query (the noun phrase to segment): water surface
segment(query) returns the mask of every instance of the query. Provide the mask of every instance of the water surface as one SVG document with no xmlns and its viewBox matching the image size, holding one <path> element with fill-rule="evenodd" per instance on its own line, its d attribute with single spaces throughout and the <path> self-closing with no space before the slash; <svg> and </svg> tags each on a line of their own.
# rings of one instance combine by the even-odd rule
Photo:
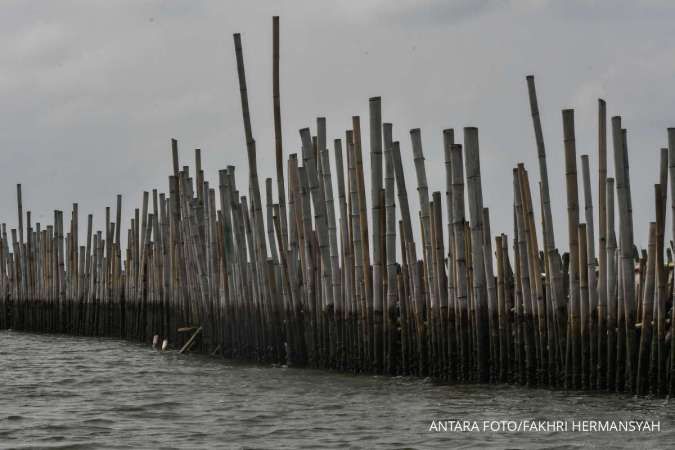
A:
<svg viewBox="0 0 675 450">
<path fill-rule="evenodd" d="M 672 448 L 675 444 L 675 405 L 660 399 L 642 399 L 606 394 L 568 393 L 503 386 L 446 386 L 419 379 L 360 376 L 305 369 L 288 369 L 252 365 L 195 355 L 157 352 L 148 347 L 115 340 L 44 335 L 0 331 L 0 448 L 350 448 Z M 660 422 L 660 433 L 573 432 L 428 432 L 433 419 L 492 420 L 612 420 L 645 419 Z"/>
</svg>

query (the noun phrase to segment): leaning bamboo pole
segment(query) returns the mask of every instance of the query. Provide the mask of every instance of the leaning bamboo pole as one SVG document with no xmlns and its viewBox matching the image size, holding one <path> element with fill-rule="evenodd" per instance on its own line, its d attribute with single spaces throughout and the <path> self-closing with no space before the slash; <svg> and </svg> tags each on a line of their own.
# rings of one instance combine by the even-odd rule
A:
<svg viewBox="0 0 675 450">
<path fill-rule="evenodd" d="M 279 17 L 274 15 L 273 20 L 273 106 L 274 124 L 277 186 L 277 191 L 280 216 L 280 221 L 282 236 L 282 243 L 278 246 L 286 251 L 288 244 L 288 238 L 285 187 L 284 180 L 284 170 L 283 147 L 281 117 L 280 94 L 279 65 L 280 36 L 279 35 Z"/>
<path fill-rule="evenodd" d="M 549 289 L 546 290 L 547 302 L 552 310 L 552 320 L 554 327 L 553 333 L 557 338 L 557 347 L 554 352 L 556 365 L 562 365 L 562 349 L 560 322 L 557 318 L 557 312 L 559 305 L 564 304 L 562 271 L 557 263 L 558 259 L 556 253 L 554 227 L 551 206 L 545 146 L 537 98 L 534 76 L 529 74 L 526 78 L 527 83 L 530 107 L 537 148 L 539 168 L 541 182 L 540 186 L 542 210 L 543 238 L 544 245 L 546 277 Z"/>
</svg>

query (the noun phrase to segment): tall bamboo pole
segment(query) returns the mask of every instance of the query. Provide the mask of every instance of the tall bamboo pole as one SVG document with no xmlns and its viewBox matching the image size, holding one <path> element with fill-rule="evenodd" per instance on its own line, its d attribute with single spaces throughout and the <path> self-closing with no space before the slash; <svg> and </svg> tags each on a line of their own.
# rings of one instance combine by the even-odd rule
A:
<svg viewBox="0 0 675 450">
<path fill-rule="evenodd" d="M 358 289 L 363 289 L 366 308 L 365 317 L 365 326 L 369 331 L 372 327 L 373 288 L 370 257 L 369 229 L 367 217 L 367 206 L 364 175 L 360 118 L 357 116 L 352 116 L 353 135 L 352 135 L 355 160 L 355 171 L 358 199 L 359 218 L 360 222 L 359 226 L 361 235 L 361 253 L 362 257 L 361 266 L 363 273 L 363 286 L 359 286 Z M 367 343 L 365 355 L 367 360 L 367 370 L 369 370 L 372 363 L 373 349 L 372 332 L 367 334 Z"/>
<path fill-rule="evenodd" d="M 424 303 L 426 303 L 426 313 L 425 318 L 426 322 L 427 338 L 434 340 L 433 311 L 437 307 L 434 288 L 434 271 L 430 269 L 433 267 L 432 254 L 430 207 L 427 178 L 425 166 L 425 161 L 422 146 L 420 129 L 416 128 L 410 130 L 411 141 L 418 188 L 418 195 L 420 207 L 420 220 L 422 239 L 422 252 L 424 264 L 423 279 L 423 287 L 419 292 L 424 294 Z M 432 342 L 429 348 L 429 356 L 433 350 L 434 346 Z M 432 362 L 436 361 L 436 357 L 431 357 Z"/>
<path fill-rule="evenodd" d="M 667 132 L 669 159 L 670 184 L 671 196 L 671 213 L 673 231 L 675 236 L 675 128 L 668 128 Z M 672 397 L 675 393 L 675 332 L 674 334 L 675 328 L 673 328 L 675 323 L 675 291 L 673 291 L 673 306 L 671 309 L 671 335 L 670 348 L 671 352 L 670 359 L 670 369 L 668 390 L 668 394 Z"/>
<path fill-rule="evenodd" d="M 450 361 L 457 361 L 459 358 L 460 329 L 458 323 L 458 307 L 456 299 L 455 282 L 456 271 L 455 270 L 454 229 L 452 181 L 452 147 L 454 143 L 454 129 L 445 129 L 443 132 L 443 140 L 445 164 L 446 188 L 446 205 L 448 236 L 448 244 L 447 261 L 448 271 L 447 280 L 448 302 L 448 325 L 451 329 L 449 333 L 448 337 L 452 343 L 449 356 Z M 455 365 L 451 364 L 451 376 L 453 380 L 457 378 L 457 371 Z"/>
<path fill-rule="evenodd" d="M 537 148 L 539 168 L 541 183 L 540 187 L 541 197 L 544 249 L 546 260 L 545 269 L 547 270 L 546 277 L 549 288 L 545 294 L 548 298 L 546 303 L 551 305 L 554 327 L 554 335 L 561 336 L 560 322 L 557 318 L 557 312 L 559 305 L 564 304 L 562 270 L 557 263 L 558 259 L 556 253 L 554 228 L 551 207 L 545 147 L 536 91 L 534 76 L 529 74 L 526 78 L 536 144 Z M 563 349 L 559 347 L 553 353 L 558 355 L 557 365 L 563 364 L 560 358 Z"/>
<path fill-rule="evenodd" d="M 383 254 L 381 230 L 383 229 L 380 218 L 384 207 L 379 200 L 383 188 L 382 157 L 382 130 L 381 101 L 380 97 L 372 97 L 369 101 L 370 137 L 371 189 L 372 226 L 373 234 L 373 289 L 374 335 L 374 343 L 375 371 L 380 372 L 383 367 L 383 297 L 385 293 L 383 289 Z"/>
<path fill-rule="evenodd" d="M 456 144 L 451 147 L 452 159 L 452 197 L 455 258 L 456 278 L 457 282 L 456 289 L 456 298 L 458 305 L 458 323 L 460 330 L 459 352 L 460 356 L 460 367 L 463 381 L 469 378 L 469 344 L 470 336 L 468 316 L 468 274 L 466 262 L 466 254 L 464 234 L 465 219 L 464 196 L 464 165 L 461 145 Z"/>
<path fill-rule="evenodd" d="M 598 306 L 597 310 L 598 326 L 598 368 L 597 389 L 604 389 L 606 384 L 607 342 L 607 268 L 607 214 L 606 210 L 607 206 L 607 142 L 606 119 L 606 105 L 604 99 L 598 99 L 598 233 L 599 237 L 598 280 Z"/>
<path fill-rule="evenodd" d="M 536 315 L 536 327 L 532 324 L 529 328 L 535 328 L 533 332 L 535 336 L 534 345 L 537 356 L 537 367 L 539 382 L 544 384 L 547 353 L 546 348 L 546 324 L 543 287 L 541 277 L 538 243 L 535 225 L 532 201 L 528 175 L 522 163 L 517 165 L 520 181 L 524 234 L 529 264 L 528 263 L 531 293 L 531 303 L 530 310 L 534 319 Z"/>
<path fill-rule="evenodd" d="M 284 177 L 284 171 L 283 148 L 281 118 L 280 93 L 279 68 L 280 39 L 279 34 L 279 17 L 274 15 L 273 20 L 273 105 L 274 123 L 277 189 L 282 237 L 282 243 L 278 246 L 285 251 L 288 245 L 288 239 Z"/>
<path fill-rule="evenodd" d="M 621 126 L 621 119 L 618 115 L 611 118 L 614 153 L 617 197 L 619 209 L 620 243 L 621 253 L 621 263 L 623 304 L 625 319 L 625 355 L 616 355 L 625 361 L 625 372 L 626 390 L 630 392 L 634 389 L 634 379 L 635 375 L 634 362 L 636 336 L 635 327 L 635 296 L 633 250 L 633 224 L 626 142 Z"/>
<path fill-rule="evenodd" d="M 470 219 L 473 272 L 474 294 L 476 301 L 477 342 L 478 378 L 480 382 L 487 382 L 489 378 L 489 318 L 495 307 L 488 299 L 485 279 L 485 268 L 482 247 L 482 241 L 483 227 L 482 218 L 483 200 L 480 167 L 478 129 L 474 127 L 465 127 L 464 132 L 466 156 L 465 160 Z"/>
<path fill-rule="evenodd" d="M 518 170 L 514 169 L 513 173 L 514 191 L 515 238 L 513 243 L 516 247 L 515 258 L 517 269 L 519 293 L 515 311 L 517 332 L 519 346 L 522 345 L 525 354 L 524 358 L 526 373 L 523 369 L 522 358 L 520 365 L 520 378 L 522 383 L 534 384 L 534 377 L 536 362 L 536 355 L 532 321 L 534 321 L 531 283 L 531 254 L 527 249 L 527 239 L 525 221 L 526 216 L 523 212 L 523 190 Z"/>
<path fill-rule="evenodd" d="M 567 344 L 571 351 L 572 362 L 570 367 L 566 367 L 566 386 L 571 387 L 577 387 L 581 359 L 580 346 L 579 301 L 579 255 L 578 232 L 579 221 L 578 202 L 578 192 L 574 119 L 574 111 L 570 109 L 562 110 L 565 151 L 565 164 L 568 216 L 569 245 L 570 249 L 569 287 L 569 315 L 571 335 L 571 340 Z"/>
<path fill-rule="evenodd" d="M 582 172 L 584 196 L 587 243 L 587 267 L 580 267 L 580 270 L 586 270 L 588 278 L 588 289 L 589 293 L 588 302 L 588 312 L 589 310 L 588 322 L 584 325 L 587 329 L 590 349 L 589 350 L 589 378 L 588 383 L 589 387 L 597 385 L 597 365 L 598 359 L 596 353 L 598 349 L 597 343 L 599 319 L 598 314 L 598 296 L 595 259 L 595 241 L 593 207 L 589 161 L 588 155 L 581 155 L 582 167 Z"/>
<path fill-rule="evenodd" d="M 385 145 L 384 153 L 385 159 L 385 198 L 386 220 L 385 236 L 386 240 L 386 273 L 387 275 L 385 320 L 387 324 L 391 323 L 394 316 L 398 297 L 397 269 L 396 260 L 396 227 L 395 190 L 394 156 L 393 158 L 393 142 L 387 142 L 391 140 L 391 124 L 385 124 L 385 137 Z M 392 362 L 391 350 L 387 357 L 387 362 L 386 366 L 391 370 Z M 392 340 L 390 331 L 387 335 L 388 341 Z M 400 298 L 401 306 L 405 303 L 404 298 Z M 404 327 L 402 323 L 401 327 L 402 331 Z"/>
</svg>

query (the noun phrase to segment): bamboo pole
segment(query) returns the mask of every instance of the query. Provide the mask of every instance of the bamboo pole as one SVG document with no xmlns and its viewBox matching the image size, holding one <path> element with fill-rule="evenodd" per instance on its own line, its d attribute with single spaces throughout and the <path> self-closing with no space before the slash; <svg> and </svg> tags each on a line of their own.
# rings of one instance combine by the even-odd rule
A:
<svg viewBox="0 0 675 450">
<path fill-rule="evenodd" d="M 278 201 L 280 214 L 280 220 L 282 236 L 282 243 L 278 245 L 280 249 L 286 250 L 288 246 L 288 238 L 285 187 L 284 182 L 284 171 L 283 148 L 281 117 L 280 94 L 279 66 L 280 50 L 279 16 L 273 16 L 273 104 L 275 145 L 277 188 Z"/>
<path fill-rule="evenodd" d="M 474 127 L 465 127 L 464 131 L 466 156 L 465 161 L 470 218 L 473 271 L 474 294 L 476 301 L 477 343 L 478 377 L 480 382 L 487 382 L 489 378 L 489 318 L 494 308 L 487 295 L 485 280 L 485 273 L 481 243 L 483 230 L 482 217 L 483 202 L 480 167 L 478 136 L 478 129 Z"/>
<path fill-rule="evenodd" d="M 598 289 L 596 275 L 595 235 L 594 230 L 593 204 L 591 186 L 589 160 L 588 155 L 581 155 L 582 167 L 582 172 L 584 196 L 587 240 L 587 267 L 580 266 L 580 270 L 586 270 L 588 279 L 588 308 L 589 314 L 587 323 L 584 324 L 587 330 L 589 342 L 589 372 L 588 387 L 597 385 L 597 368 L 598 358 L 596 353 L 598 349 L 597 343 L 599 336 L 598 330 L 599 326 L 598 307 Z"/>
<path fill-rule="evenodd" d="M 451 147 L 452 159 L 452 198 L 455 258 L 456 278 L 457 282 L 456 289 L 456 298 L 458 306 L 458 313 L 457 324 L 459 328 L 459 335 L 460 339 L 459 346 L 461 380 L 465 381 L 469 380 L 469 342 L 470 336 L 468 316 L 468 272 L 466 262 L 466 254 L 464 234 L 465 219 L 464 198 L 464 165 L 461 145 L 456 144 Z"/>
<path fill-rule="evenodd" d="M 371 190 L 372 225 L 373 235 L 373 300 L 374 324 L 374 366 L 376 372 L 380 373 L 383 369 L 383 297 L 385 293 L 383 289 L 383 253 L 381 232 L 384 227 L 380 220 L 384 207 L 380 202 L 380 196 L 383 189 L 382 156 L 382 130 L 381 101 L 380 97 L 373 97 L 369 99 L 370 136 Z"/>
<path fill-rule="evenodd" d="M 675 128 L 668 128 L 667 132 L 669 159 L 670 184 L 671 194 L 671 215 L 673 231 L 675 232 Z M 670 346 L 671 353 L 670 356 L 670 368 L 668 390 L 668 395 L 672 397 L 675 393 L 675 308 L 675 291 L 671 292 L 673 298 L 671 312 Z"/>
<path fill-rule="evenodd" d="M 614 178 L 607 178 L 605 190 L 606 192 L 606 251 L 607 273 L 606 281 L 607 303 L 607 363 L 606 382 L 608 390 L 613 390 L 615 386 L 617 351 L 616 343 L 617 341 L 617 294 L 618 283 L 617 252 L 617 245 L 614 226 Z"/>
<path fill-rule="evenodd" d="M 617 198 L 619 209 L 620 243 L 621 253 L 621 262 L 623 306 L 625 319 L 625 354 L 616 355 L 625 363 L 625 389 L 631 393 L 634 389 L 634 379 L 635 375 L 634 362 L 636 334 L 635 329 L 635 296 L 633 250 L 633 226 L 629 176 L 625 135 L 621 128 L 621 118 L 616 116 L 611 119 L 614 151 Z"/>
<path fill-rule="evenodd" d="M 372 329 L 373 321 L 373 287 L 370 258 L 370 250 L 367 214 L 367 210 L 362 152 L 360 119 L 357 115 L 352 118 L 353 134 L 353 144 L 355 159 L 355 172 L 358 198 L 359 218 L 360 222 L 359 226 L 361 235 L 361 253 L 362 257 L 361 266 L 363 273 L 363 286 L 358 288 L 364 290 L 365 318 L 365 326 L 367 330 Z M 372 332 L 368 332 L 366 338 L 367 344 L 365 354 L 367 361 L 366 370 L 370 370 L 373 359 L 373 347 Z"/>
<path fill-rule="evenodd" d="M 598 230 L 599 242 L 597 294 L 598 298 L 597 318 L 598 322 L 597 373 L 597 389 L 604 389 L 606 385 L 607 339 L 608 334 L 607 327 L 607 254 L 607 198 L 607 142 L 606 119 L 606 102 L 602 99 L 598 99 Z"/>
<path fill-rule="evenodd" d="M 580 385 L 582 389 L 587 389 L 590 385 L 591 378 L 590 367 L 591 362 L 590 357 L 591 342 L 590 341 L 590 317 L 589 296 L 589 277 L 587 271 L 582 269 L 588 265 L 588 251 L 587 224 L 583 223 L 579 225 L 579 265 L 580 269 L 579 278 L 579 312 L 580 334 L 581 363 L 580 370 Z"/>
<path fill-rule="evenodd" d="M 491 310 L 488 311 L 489 316 L 490 342 L 490 372 L 491 380 L 497 379 L 497 364 L 500 359 L 499 353 L 498 330 L 498 303 L 497 284 L 495 279 L 493 263 L 493 253 L 491 241 L 491 233 L 489 208 L 482 208 L 482 221 L 483 227 L 482 240 L 482 248 L 487 288 L 488 304 L 493 305 Z"/>
<path fill-rule="evenodd" d="M 554 327 L 553 333 L 557 337 L 558 345 L 553 354 L 558 356 L 556 363 L 559 366 L 563 364 L 560 355 L 562 355 L 560 322 L 557 317 L 557 311 L 560 305 L 564 303 L 563 290 L 562 270 L 557 263 L 554 229 L 550 199 L 547 163 L 546 162 L 546 153 L 537 98 L 534 76 L 529 74 L 526 78 L 530 103 L 530 107 L 537 148 L 540 177 L 541 181 L 540 187 L 542 210 L 543 238 L 544 245 L 546 277 L 549 287 L 546 291 L 547 299 L 546 303 L 551 305 Z"/>
<path fill-rule="evenodd" d="M 545 350 L 546 344 L 546 325 L 543 287 L 541 281 L 538 244 L 534 220 L 533 208 L 528 176 L 523 164 L 518 164 L 518 174 L 520 181 L 524 234 L 524 238 L 526 245 L 528 264 L 531 293 L 531 305 L 528 306 L 533 319 L 536 315 L 536 324 L 531 324 L 528 328 L 536 328 L 531 333 L 535 335 L 534 343 L 537 356 L 537 368 L 538 382 L 542 384 L 545 382 L 545 373 L 547 352 Z"/>
<path fill-rule="evenodd" d="M 566 178 L 568 221 L 570 256 L 569 281 L 570 285 L 569 298 L 569 314 L 571 337 L 567 344 L 571 351 L 571 366 L 566 366 L 566 386 L 574 388 L 578 385 L 579 373 L 581 360 L 580 345 L 579 300 L 579 256 L 578 229 L 579 223 L 576 154 L 574 126 L 574 110 L 568 109 L 562 111 L 565 152 L 565 168 Z"/>
<path fill-rule="evenodd" d="M 642 313 L 640 338 L 639 343 L 639 352 L 636 379 L 636 390 L 639 395 L 647 392 L 648 373 L 649 361 L 649 351 L 652 335 L 652 323 L 655 286 L 656 254 L 656 222 L 650 222 L 649 229 L 649 252 L 648 256 L 646 282 L 643 294 L 642 303 Z M 656 188 L 656 193 L 660 198 L 660 192 Z"/>
<path fill-rule="evenodd" d="M 435 337 L 433 331 L 434 327 L 433 322 L 433 312 L 437 306 L 433 288 L 434 284 L 432 265 L 432 253 L 430 209 L 429 204 L 428 186 L 421 139 L 421 131 L 416 128 L 410 130 L 410 134 L 417 180 L 420 209 L 420 222 L 422 234 L 422 250 L 424 269 L 423 285 L 421 291 L 426 293 L 423 298 L 426 305 L 426 313 L 425 317 L 426 323 L 427 335 L 432 341 Z M 434 362 L 436 361 L 435 355 L 429 352 L 430 360 Z M 432 342 L 428 349 L 433 352 L 434 343 Z"/>
<path fill-rule="evenodd" d="M 521 362 L 520 378 L 522 383 L 535 384 L 534 378 L 536 361 L 536 356 L 532 322 L 534 317 L 532 309 L 532 298 L 530 260 L 531 255 L 527 250 L 527 241 L 525 223 L 526 214 L 523 213 L 523 190 L 521 186 L 521 178 L 518 174 L 518 170 L 514 169 L 513 173 L 514 183 L 514 202 L 516 237 L 514 244 L 518 250 L 516 255 L 517 273 L 519 277 L 520 299 L 517 303 L 516 311 L 519 342 L 523 347 L 525 355 L 524 362 L 525 372 L 523 371 Z"/>
<path fill-rule="evenodd" d="M 132 217 L 122 223 L 122 196 L 117 194 L 116 211 L 105 206 L 101 229 L 93 229 L 93 215 L 88 215 L 86 243 L 81 244 L 78 203 L 69 213 L 55 209 L 51 223 L 34 223 L 17 185 L 18 227 L 0 231 L 0 328 L 118 337 L 157 345 L 162 337 L 177 349 L 269 363 L 399 375 L 419 375 L 460 382 L 511 382 L 556 387 L 564 374 L 566 387 L 663 394 L 674 389 L 675 369 L 672 339 L 674 317 L 666 318 L 672 299 L 672 251 L 668 249 L 668 266 L 663 263 L 668 175 L 675 179 L 675 129 L 668 129 L 669 148 L 660 150 L 659 184 L 655 187 L 656 220 L 650 226 L 649 249 L 641 255 L 634 245 L 627 136 L 618 117 L 612 120 L 616 179 L 606 177 L 606 108 L 600 99 L 598 113 L 598 218 L 594 218 L 589 157 L 581 156 L 585 223 L 579 223 L 579 195 L 573 110 L 562 111 L 568 215 L 569 255 L 555 248 L 544 145 L 533 77 L 527 79 L 541 178 L 539 185 L 544 249 L 540 251 L 529 175 L 522 163 L 513 172 L 513 268 L 510 261 L 507 234 L 498 234 L 493 244 L 489 212 L 483 201 L 477 128 L 465 128 L 465 159 L 451 129 L 443 130 L 447 224 L 443 222 L 442 192 L 430 194 L 419 128 L 410 131 L 420 204 L 417 212 L 410 211 L 400 144 L 392 138 L 392 124 L 382 123 L 380 97 L 370 99 L 371 225 L 369 232 L 360 119 L 355 115 L 345 137 L 347 160 L 346 180 L 341 139 L 334 140 L 335 166 L 331 168 L 325 118 L 318 118 L 316 137 L 306 128 L 300 131 L 303 165 L 293 153 L 287 161 L 288 192 L 284 183 L 279 92 L 278 17 L 273 22 L 273 95 L 278 202 L 274 202 L 274 178 L 265 179 L 265 206 L 261 199 L 240 37 L 235 34 L 235 49 L 249 168 L 248 193 L 237 190 L 234 166 L 218 171 L 219 195 L 211 188 L 199 149 L 195 150 L 195 166 L 179 166 L 178 141 L 172 140 L 172 163 L 168 194 L 155 189 L 143 193 Z M 418 259 L 411 214 L 420 221 L 422 256 Z M 619 208 L 620 248 L 614 231 L 615 185 Z M 597 279 L 595 257 L 595 220 L 599 236 Z M 398 249 L 395 190 L 398 195 L 400 212 Z M 337 177 L 338 218 L 332 177 Z M 199 330 L 199 341 L 181 332 Z M 125 248 L 121 239 L 123 228 L 127 231 Z"/>
</svg>

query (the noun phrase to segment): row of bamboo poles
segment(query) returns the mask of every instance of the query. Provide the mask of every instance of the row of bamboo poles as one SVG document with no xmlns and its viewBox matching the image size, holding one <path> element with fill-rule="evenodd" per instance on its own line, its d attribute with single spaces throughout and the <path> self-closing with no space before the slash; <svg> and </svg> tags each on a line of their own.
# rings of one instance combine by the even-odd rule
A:
<svg viewBox="0 0 675 450">
<path fill-rule="evenodd" d="M 420 129 L 409 130 L 420 209 L 417 216 L 411 214 L 403 161 L 406 157 L 390 123 L 383 122 L 381 98 L 375 97 L 369 101 L 370 199 L 365 188 L 364 139 L 360 117 L 354 115 L 351 128 L 329 148 L 325 118 L 317 118 L 314 135 L 307 127 L 299 131 L 302 152 L 284 159 L 279 88 L 279 20 L 273 19 L 273 92 L 277 200 L 273 199 L 273 179 L 264 180 L 264 205 L 257 170 L 257 150 L 251 124 L 240 34 L 234 40 L 249 169 L 248 196 L 238 188 L 233 165 L 219 172 L 218 187 L 205 180 L 200 151 L 195 151 L 195 167 L 180 166 L 177 140 L 172 140 L 173 173 L 168 177 L 168 192 L 143 192 L 142 205 L 126 225 L 122 221 L 122 196 L 117 197 L 114 221 L 111 208 L 105 208 L 105 230 L 92 230 L 93 216 L 88 214 L 86 233 L 81 233 L 78 204 L 74 204 L 69 218 L 55 210 L 52 225 L 33 224 L 29 210 L 24 214 L 20 184 L 17 189 L 18 227 L 8 231 L 3 223 L 0 244 L 0 328 L 127 338 L 147 342 L 159 334 L 176 347 L 188 339 L 179 331 L 201 326 L 198 349 L 225 357 L 381 374 L 429 376 L 453 382 L 519 383 L 534 386 L 672 395 L 675 390 L 675 364 L 672 251 L 664 243 L 668 180 L 670 174 L 671 207 L 675 213 L 675 129 L 668 129 L 668 148 L 661 149 L 660 171 L 654 191 L 656 217 L 649 227 L 649 249 L 638 252 L 634 243 L 627 133 L 618 116 L 610 119 L 615 178 L 607 177 L 607 118 L 605 101 L 598 101 L 597 205 L 594 209 L 589 155 L 581 155 L 581 181 L 578 176 L 573 109 L 562 111 L 566 176 L 569 252 L 563 253 L 556 247 L 545 148 L 533 76 L 526 77 L 539 162 L 540 184 L 533 186 L 523 163 L 513 169 L 513 234 L 492 235 L 489 210 L 483 203 L 478 128 L 465 127 L 461 144 L 452 129 L 443 130 L 446 193 L 429 191 Z M 542 232 L 538 231 L 534 202 L 538 197 Z M 579 182 L 583 190 L 584 206 L 580 207 Z M 413 222 L 418 222 L 421 236 L 415 236 Z"/>
</svg>

